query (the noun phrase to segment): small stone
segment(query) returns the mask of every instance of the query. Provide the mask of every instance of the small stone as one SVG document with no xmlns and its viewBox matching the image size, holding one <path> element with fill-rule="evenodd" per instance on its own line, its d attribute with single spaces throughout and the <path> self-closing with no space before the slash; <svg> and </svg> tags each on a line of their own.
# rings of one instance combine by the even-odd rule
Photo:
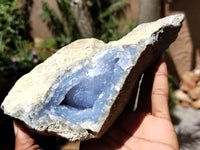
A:
<svg viewBox="0 0 200 150">
<path fill-rule="evenodd" d="M 101 137 L 117 118 L 132 98 L 133 91 L 137 91 L 138 84 L 141 77 L 145 70 L 158 60 L 163 52 L 176 38 L 184 17 L 183 15 L 173 15 L 154 22 L 140 25 L 120 40 L 111 42 L 107 44 L 94 38 L 78 40 L 62 48 L 45 61 L 37 66 L 29 73 L 19 79 L 6 97 L 1 106 L 5 113 L 24 122 L 31 128 L 40 133 L 49 135 L 50 134 L 64 137 L 72 141 L 79 140 L 86 140 L 92 138 L 97 138 Z"/>
<path fill-rule="evenodd" d="M 192 102 L 192 100 L 186 93 L 179 89 L 179 90 L 174 91 L 174 96 L 176 100 L 182 101 L 190 103 Z"/>
<path fill-rule="evenodd" d="M 195 88 L 196 87 L 196 83 L 194 82 L 190 82 L 186 83 L 181 81 L 180 85 L 180 89 L 186 92 L 187 92 L 191 89 Z"/>
<path fill-rule="evenodd" d="M 190 91 L 188 90 L 192 89 L 196 87 L 196 83 L 199 79 L 193 72 L 187 71 L 185 72 L 181 75 L 181 87 L 180 85 L 181 90 L 186 91 Z"/>
<path fill-rule="evenodd" d="M 191 104 L 187 102 L 183 101 L 182 101 L 178 104 L 181 106 L 185 108 L 187 108 L 191 107 Z"/>
<path fill-rule="evenodd" d="M 196 99 L 200 99 L 200 87 L 198 86 L 188 91 L 188 95 L 193 99 L 195 100 Z"/>
<path fill-rule="evenodd" d="M 197 100 L 192 102 L 191 105 L 194 107 L 192 108 L 199 109 L 200 109 L 200 99 Z"/>
<path fill-rule="evenodd" d="M 197 68 L 193 70 L 193 72 L 198 78 L 199 81 L 200 77 L 200 69 L 197 69 Z"/>
</svg>

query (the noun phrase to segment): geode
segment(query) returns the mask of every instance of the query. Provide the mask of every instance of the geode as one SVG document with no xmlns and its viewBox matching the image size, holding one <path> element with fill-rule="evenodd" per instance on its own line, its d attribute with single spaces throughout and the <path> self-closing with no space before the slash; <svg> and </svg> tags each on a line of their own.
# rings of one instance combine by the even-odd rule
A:
<svg viewBox="0 0 200 150">
<path fill-rule="evenodd" d="M 130 100 L 134 92 L 138 87 L 138 82 L 145 69 L 157 60 L 163 52 L 176 38 L 184 17 L 183 15 L 176 15 L 163 18 L 151 23 L 147 23 L 140 25 L 121 39 L 117 41 L 110 42 L 106 44 L 103 42 L 94 38 L 78 40 L 62 48 L 45 61 L 37 66 L 29 73 L 20 78 L 9 92 L 1 106 L 5 114 L 9 115 L 22 121 L 30 128 L 44 134 L 51 134 L 61 136 L 73 141 L 76 140 L 85 140 L 91 138 L 99 137 L 107 130 L 120 114 Z"/>
</svg>

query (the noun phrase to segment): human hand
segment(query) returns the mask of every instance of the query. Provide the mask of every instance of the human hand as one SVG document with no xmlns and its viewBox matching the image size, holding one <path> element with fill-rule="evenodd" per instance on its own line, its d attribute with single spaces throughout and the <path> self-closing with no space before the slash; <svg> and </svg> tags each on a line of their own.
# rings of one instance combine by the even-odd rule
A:
<svg viewBox="0 0 200 150">
<path fill-rule="evenodd" d="M 113 150 L 117 149 L 126 150 L 178 150 L 179 148 L 176 134 L 170 118 L 168 103 L 168 92 L 169 94 L 168 86 L 167 69 L 166 64 L 162 62 L 154 69 L 155 75 L 152 76 L 154 78 L 151 78 L 152 72 L 150 69 L 148 74 L 144 77 L 141 89 L 142 94 L 139 101 L 139 105 L 137 111 L 124 111 L 123 113 L 113 126 L 105 133 L 102 138 L 89 140 L 81 143 L 81 149 L 84 150 Z M 153 83 L 150 82 L 153 81 Z"/>
<path fill-rule="evenodd" d="M 142 84 L 141 93 L 142 93 L 138 108 L 136 112 L 130 111 L 124 111 L 123 113 L 113 126 L 105 133 L 102 138 L 89 140 L 81 143 L 80 149 L 84 149 L 88 150 L 92 149 L 99 150 L 111 150 L 120 149 L 127 150 L 125 149 L 136 150 L 145 150 L 149 149 L 156 150 L 178 150 L 178 144 L 177 137 L 170 118 L 168 104 L 168 85 L 166 63 L 160 63 L 157 67 L 155 73 L 154 79 L 152 84 L 150 75 L 152 75 L 152 69 L 149 75 L 144 77 L 144 84 Z M 15 150 L 36 150 L 40 149 L 39 145 L 35 144 L 34 138 L 24 129 L 20 125 L 15 123 L 14 125 L 16 133 L 15 146 Z M 151 85 L 152 87 L 152 93 L 151 90 Z"/>
<path fill-rule="evenodd" d="M 47 136 L 39 134 L 35 132 L 31 132 L 29 131 L 25 128 L 23 123 L 17 120 L 14 120 L 14 124 L 15 140 L 15 150 L 43 150 L 41 149 L 48 150 L 54 150 L 58 149 L 58 148 L 62 142 L 66 142 L 65 140 L 61 140 L 59 141 L 57 137 L 53 136 Z"/>
<path fill-rule="evenodd" d="M 13 126 L 14 124 L 15 140 L 15 150 L 40 150 L 40 146 L 37 144 L 36 144 L 35 140 L 29 132 L 18 123 L 19 122 L 14 121 L 14 122 Z"/>
</svg>

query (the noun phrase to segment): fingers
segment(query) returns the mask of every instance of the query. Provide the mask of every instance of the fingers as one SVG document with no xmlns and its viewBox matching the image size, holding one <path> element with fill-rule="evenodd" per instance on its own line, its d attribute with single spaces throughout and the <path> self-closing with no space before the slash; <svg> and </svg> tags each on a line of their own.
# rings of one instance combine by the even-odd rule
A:
<svg viewBox="0 0 200 150">
<path fill-rule="evenodd" d="M 40 149 L 39 145 L 37 145 L 36 146 L 35 141 L 27 131 L 16 121 L 14 121 L 13 126 L 14 124 L 15 140 L 15 150 L 38 150 Z"/>
<path fill-rule="evenodd" d="M 167 68 L 165 63 L 163 62 L 161 62 L 158 66 L 157 70 L 156 70 L 153 84 L 152 91 L 151 101 L 152 105 L 152 115 L 156 117 L 170 119 L 168 103 L 168 94 L 169 96 L 168 81 Z"/>
</svg>

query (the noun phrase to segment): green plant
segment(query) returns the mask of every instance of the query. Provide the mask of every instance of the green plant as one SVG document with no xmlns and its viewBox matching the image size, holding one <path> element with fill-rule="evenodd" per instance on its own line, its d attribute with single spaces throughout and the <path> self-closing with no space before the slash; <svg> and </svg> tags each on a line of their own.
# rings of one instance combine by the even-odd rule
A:
<svg viewBox="0 0 200 150">
<path fill-rule="evenodd" d="M 177 103 L 174 97 L 174 91 L 179 88 L 179 82 L 178 78 L 170 74 L 168 74 L 169 89 L 169 103 L 170 113 L 173 114 L 174 107 L 175 107 Z"/>
<path fill-rule="evenodd" d="M 62 21 L 66 30 L 67 37 L 68 36 L 72 36 L 72 40 L 75 39 L 80 38 L 80 35 L 78 29 L 76 25 L 76 23 L 70 8 L 70 1 L 68 0 L 56 0 L 57 3 L 62 17 Z"/>
<path fill-rule="evenodd" d="M 43 40 L 40 45 L 40 47 L 45 48 L 51 51 L 52 49 L 56 49 L 58 47 L 57 40 L 54 38 L 48 38 L 50 39 Z"/>
<path fill-rule="evenodd" d="M 18 6 L 16 1 L 12 0 L 1 0 L 0 3 L 0 72 L 7 72 L 12 64 L 11 60 L 10 58 L 15 55 L 20 51 L 16 50 L 18 49 L 18 43 L 21 41 L 29 39 L 28 31 L 27 31 L 25 23 L 21 14 L 20 7 Z"/>
<path fill-rule="evenodd" d="M 105 42 L 107 42 L 118 39 L 122 36 L 118 30 L 118 20 L 113 16 L 109 16 L 109 17 L 107 21 L 103 20 L 101 21 L 102 23 L 100 36 L 99 38 Z"/>
<path fill-rule="evenodd" d="M 112 0 L 108 1 L 94 0 L 92 1 L 92 5 L 90 7 L 90 11 L 94 20 L 97 32 L 97 37 L 105 42 L 106 42 L 119 39 L 120 38 L 132 29 L 135 25 L 136 24 L 132 21 L 127 19 L 121 19 L 118 17 L 118 13 L 126 6 L 129 4 L 128 0 Z M 123 25 L 126 25 L 126 30 L 124 30 L 120 31 L 120 27 Z"/>
<path fill-rule="evenodd" d="M 55 35 L 60 36 L 62 34 L 66 34 L 65 28 L 63 23 L 61 21 L 58 16 L 55 12 L 49 5 L 45 0 L 41 0 L 42 4 L 42 11 L 40 13 L 41 18 L 46 22 L 47 22 L 47 23 L 49 27 Z"/>
<path fill-rule="evenodd" d="M 130 29 L 136 24 L 132 21 L 123 19 L 119 19 L 116 14 L 121 11 L 123 8 L 129 4 L 128 0 L 112 0 L 108 1 L 98 0 L 91 0 L 87 2 L 90 4 L 88 5 L 90 13 L 91 13 L 95 26 L 97 38 L 98 38 L 106 42 L 113 40 L 116 40 L 120 38 L 125 34 L 130 31 Z M 41 0 L 43 5 L 42 10 L 40 13 L 40 15 L 44 21 L 46 21 L 48 25 L 52 31 L 55 35 L 56 43 L 54 46 L 57 45 L 57 48 L 63 47 L 65 45 L 79 38 L 80 38 L 80 34 L 76 25 L 76 23 L 71 10 L 70 7 L 70 1 L 68 0 L 56 0 L 58 6 L 60 11 L 61 17 L 58 16 L 55 12 L 48 4 L 45 0 Z M 120 33 L 120 27 L 124 25 L 125 23 L 126 25 L 126 30 L 122 30 Z"/>
<path fill-rule="evenodd" d="M 105 8 L 107 9 L 104 8 L 105 11 L 102 11 L 99 16 L 100 19 L 102 19 L 106 17 L 114 15 L 112 14 L 116 12 L 117 12 L 124 8 L 125 6 L 129 4 L 130 3 L 126 0 L 111 0 L 109 6 Z M 98 0 L 99 2 L 97 3 L 100 3 L 100 1 Z M 102 4 L 104 3 L 102 2 L 101 2 Z"/>
<path fill-rule="evenodd" d="M 169 87 L 169 106 L 170 114 L 173 114 L 174 107 L 175 107 L 177 103 L 176 102 L 175 98 L 174 97 L 174 87 L 173 83 L 169 81 L 169 85 L 168 83 Z"/>
<path fill-rule="evenodd" d="M 17 41 L 27 39 L 28 36 L 24 21 L 22 18 L 21 13 L 17 5 L 16 1 L 11 1 L 1 0 L 0 3 L 0 27 L 1 45 L 3 42 L 3 47 L 1 46 L 0 52 L 4 52 L 5 51 L 11 53 L 13 53 L 16 48 L 15 41 Z"/>
<path fill-rule="evenodd" d="M 10 58 L 6 55 L 0 55 L 0 73 L 5 72 L 3 73 L 7 72 L 8 68 L 9 67 L 11 63 Z"/>
<path fill-rule="evenodd" d="M 58 48 L 62 47 L 67 44 L 81 37 L 78 30 L 74 19 L 72 14 L 70 10 L 70 4 L 69 0 L 56 0 L 58 6 L 60 11 L 61 17 L 60 19 L 59 17 L 55 12 L 49 5 L 45 0 L 41 0 L 42 4 L 42 10 L 40 13 L 41 18 L 47 23 L 49 27 L 56 37 L 55 36 L 56 42 L 57 43 L 53 45 L 55 46 L 56 44 L 57 48 Z"/>
<path fill-rule="evenodd" d="M 14 55 L 11 59 L 12 63 L 17 64 L 31 68 L 35 67 L 36 65 L 42 61 L 40 56 L 36 50 L 34 49 L 32 44 L 27 42 L 28 41 L 19 41 L 17 44 L 16 42 L 17 48 L 18 53 Z"/>
</svg>

